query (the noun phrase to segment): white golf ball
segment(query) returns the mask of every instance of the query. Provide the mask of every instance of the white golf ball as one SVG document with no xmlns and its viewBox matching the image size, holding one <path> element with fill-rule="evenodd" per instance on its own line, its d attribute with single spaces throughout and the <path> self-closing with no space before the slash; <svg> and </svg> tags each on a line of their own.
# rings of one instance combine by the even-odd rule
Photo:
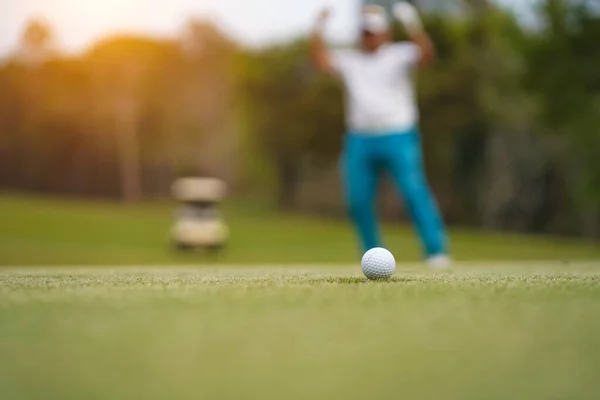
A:
<svg viewBox="0 0 600 400">
<path fill-rule="evenodd" d="M 391 252 L 383 248 L 373 248 L 365 253 L 361 262 L 362 273 L 370 280 L 387 279 L 391 278 L 395 271 L 396 267 L 395 259 Z"/>
</svg>

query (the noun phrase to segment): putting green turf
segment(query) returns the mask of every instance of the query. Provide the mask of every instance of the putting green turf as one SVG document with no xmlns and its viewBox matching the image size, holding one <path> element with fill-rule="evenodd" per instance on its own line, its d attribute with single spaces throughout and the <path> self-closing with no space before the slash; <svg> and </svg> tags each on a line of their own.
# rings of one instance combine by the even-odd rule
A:
<svg viewBox="0 0 600 400">
<path fill-rule="evenodd" d="M 247 201 L 237 200 L 226 204 L 224 214 L 232 232 L 231 239 L 225 252 L 214 256 L 199 254 L 177 254 L 169 245 L 169 234 L 174 205 L 166 203 L 147 203 L 131 206 L 108 203 L 6 195 L 0 196 L 0 266 L 47 265 L 121 265 L 223 264 L 286 265 L 292 263 L 356 263 L 358 258 L 356 242 L 348 222 L 300 215 L 283 214 Z M 459 260 L 571 260 L 600 259 L 600 245 L 564 239 L 502 235 L 453 229 L 451 233 L 451 243 L 454 257 Z M 399 261 L 417 261 L 420 257 L 420 248 L 411 227 L 388 224 L 385 228 L 385 236 L 388 247 Z"/>
<path fill-rule="evenodd" d="M 366 282 L 355 267 L 259 268 L 166 268 L 0 269 L 0 399 L 240 399 L 596 399 L 600 396 L 600 266 L 596 264 L 506 264 L 486 265 L 471 263 L 445 273 L 430 273 L 415 265 L 401 265 L 391 282 Z"/>
</svg>

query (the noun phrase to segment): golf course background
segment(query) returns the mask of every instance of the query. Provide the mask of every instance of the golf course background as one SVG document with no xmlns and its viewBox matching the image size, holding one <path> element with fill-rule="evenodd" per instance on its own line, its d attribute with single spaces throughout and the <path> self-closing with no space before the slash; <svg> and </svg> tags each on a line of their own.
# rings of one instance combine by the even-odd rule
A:
<svg viewBox="0 0 600 400">
<path fill-rule="evenodd" d="M 111 202 L 72 200 L 49 197 L 35 197 L 13 194 L 3 194 L 0 198 L 0 265 L 160 265 L 181 264 L 192 265 L 229 264 L 254 265 L 277 264 L 358 264 L 360 256 L 352 227 L 345 219 L 315 217 L 277 211 L 265 206 L 260 201 L 234 200 L 223 205 L 224 218 L 231 230 L 230 240 L 222 253 L 180 253 L 172 246 L 170 232 L 174 220 L 175 202 L 146 202 L 129 206 Z M 459 261 L 554 261 L 563 262 L 600 259 L 600 249 L 595 243 L 563 238 L 499 234 L 490 232 L 454 229 L 451 233 L 453 255 Z M 386 242 L 399 262 L 416 262 L 421 260 L 420 246 L 410 225 L 389 223 L 385 225 Z"/>
</svg>

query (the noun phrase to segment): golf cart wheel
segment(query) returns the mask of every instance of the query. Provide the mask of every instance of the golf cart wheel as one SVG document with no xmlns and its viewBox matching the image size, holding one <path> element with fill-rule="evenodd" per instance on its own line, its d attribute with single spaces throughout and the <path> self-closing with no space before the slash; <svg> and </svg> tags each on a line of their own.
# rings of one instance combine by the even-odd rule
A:
<svg viewBox="0 0 600 400">
<path fill-rule="evenodd" d="M 190 252 L 194 250 L 194 246 L 181 242 L 175 242 L 175 248 L 179 251 L 186 252 Z"/>
</svg>

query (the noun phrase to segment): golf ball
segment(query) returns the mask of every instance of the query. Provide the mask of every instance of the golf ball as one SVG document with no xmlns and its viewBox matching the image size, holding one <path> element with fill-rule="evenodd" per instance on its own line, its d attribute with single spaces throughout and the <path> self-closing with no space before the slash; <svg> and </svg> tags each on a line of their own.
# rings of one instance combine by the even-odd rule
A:
<svg viewBox="0 0 600 400">
<path fill-rule="evenodd" d="M 387 279 L 391 278 L 395 271 L 396 267 L 395 259 L 391 252 L 383 248 L 373 248 L 365 253 L 361 262 L 362 273 L 370 280 Z"/>
</svg>

